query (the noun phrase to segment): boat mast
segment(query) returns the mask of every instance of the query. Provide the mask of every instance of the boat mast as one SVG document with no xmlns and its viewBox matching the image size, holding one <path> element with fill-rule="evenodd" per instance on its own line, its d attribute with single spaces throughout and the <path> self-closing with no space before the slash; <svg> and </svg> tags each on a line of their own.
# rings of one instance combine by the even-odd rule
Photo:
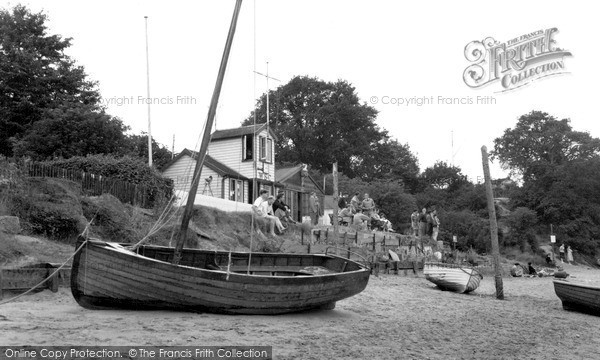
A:
<svg viewBox="0 0 600 360">
<path fill-rule="evenodd" d="M 242 0 L 236 0 L 234 11 L 224 50 L 222 57 L 217 79 L 211 101 L 206 121 L 201 145 L 198 154 L 193 178 L 186 205 L 174 254 L 173 263 L 177 265 L 180 261 L 183 247 L 187 234 L 188 227 L 192 214 L 196 195 L 203 165 L 210 139 L 218 102 L 228 60 L 236 28 L 237 21 L 241 6 Z"/>
<path fill-rule="evenodd" d="M 149 61 L 148 38 L 148 16 L 144 16 L 145 20 L 146 47 L 146 57 L 147 79 L 147 107 L 148 129 L 148 164 L 151 168 L 153 164 L 152 153 L 152 146 L 151 123 L 151 107 L 150 88 L 149 65 Z"/>
</svg>

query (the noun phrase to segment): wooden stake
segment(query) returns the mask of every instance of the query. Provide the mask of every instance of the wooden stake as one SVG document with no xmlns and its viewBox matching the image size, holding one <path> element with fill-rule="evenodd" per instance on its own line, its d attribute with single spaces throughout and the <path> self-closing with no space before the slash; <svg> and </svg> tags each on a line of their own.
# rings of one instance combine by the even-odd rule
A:
<svg viewBox="0 0 600 360">
<path fill-rule="evenodd" d="M 486 192 L 488 209 L 490 226 L 492 249 L 493 263 L 495 271 L 496 298 L 500 300 L 504 300 L 503 285 L 500 266 L 499 257 L 498 231 L 492 186 L 489 165 L 488 155 L 486 146 L 482 146 L 481 150 L 482 154 L 482 159 L 485 181 Z"/>
<path fill-rule="evenodd" d="M 338 174 L 337 161 L 333 165 L 333 199 L 334 203 L 333 210 L 333 217 L 332 215 L 334 233 L 333 242 L 336 247 L 338 246 L 338 207 L 339 194 L 338 191 Z"/>
</svg>

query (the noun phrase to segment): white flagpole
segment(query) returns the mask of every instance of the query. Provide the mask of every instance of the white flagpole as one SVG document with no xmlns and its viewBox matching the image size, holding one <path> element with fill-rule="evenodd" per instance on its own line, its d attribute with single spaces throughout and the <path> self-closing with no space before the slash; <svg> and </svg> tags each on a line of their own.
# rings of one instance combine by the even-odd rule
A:
<svg viewBox="0 0 600 360">
<path fill-rule="evenodd" d="M 148 128 L 148 161 L 149 167 L 152 167 L 153 162 L 152 159 L 152 147 L 151 124 L 151 105 L 150 90 L 149 67 L 149 62 L 148 39 L 148 26 L 147 24 L 148 16 L 144 16 L 145 20 L 146 49 L 146 54 L 147 76 L 147 106 Z"/>
</svg>

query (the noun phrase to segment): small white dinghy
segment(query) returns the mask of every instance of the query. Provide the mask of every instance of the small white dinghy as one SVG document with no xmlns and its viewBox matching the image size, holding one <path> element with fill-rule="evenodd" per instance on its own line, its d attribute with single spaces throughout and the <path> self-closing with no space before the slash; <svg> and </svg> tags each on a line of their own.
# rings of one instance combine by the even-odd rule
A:
<svg viewBox="0 0 600 360">
<path fill-rule="evenodd" d="M 473 291 L 478 287 L 483 276 L 473 268 L 459 265 L 436 262 L 425 262 L 423 272 L 427 280 L 437 285 L 440 289 L 445 290 L 454 291 L 460 293 L 467 293 Z"/>
</svg>

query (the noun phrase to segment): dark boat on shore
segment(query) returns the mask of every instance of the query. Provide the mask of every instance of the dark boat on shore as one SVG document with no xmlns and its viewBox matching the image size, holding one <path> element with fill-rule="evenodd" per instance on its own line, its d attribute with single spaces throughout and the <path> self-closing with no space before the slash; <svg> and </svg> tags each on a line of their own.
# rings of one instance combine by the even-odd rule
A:
<svg viewBox="0 0 600 360">
<path fill-rule="evenodd" d="M 600 286 L 596 285 L 596 286 L 587 284 L 571 282 L 566 280 L 553 280 L 556 295 L 559 297 L 565 310 L 571 310 L 590 314 L 600 316 Z"/>
</svg>

